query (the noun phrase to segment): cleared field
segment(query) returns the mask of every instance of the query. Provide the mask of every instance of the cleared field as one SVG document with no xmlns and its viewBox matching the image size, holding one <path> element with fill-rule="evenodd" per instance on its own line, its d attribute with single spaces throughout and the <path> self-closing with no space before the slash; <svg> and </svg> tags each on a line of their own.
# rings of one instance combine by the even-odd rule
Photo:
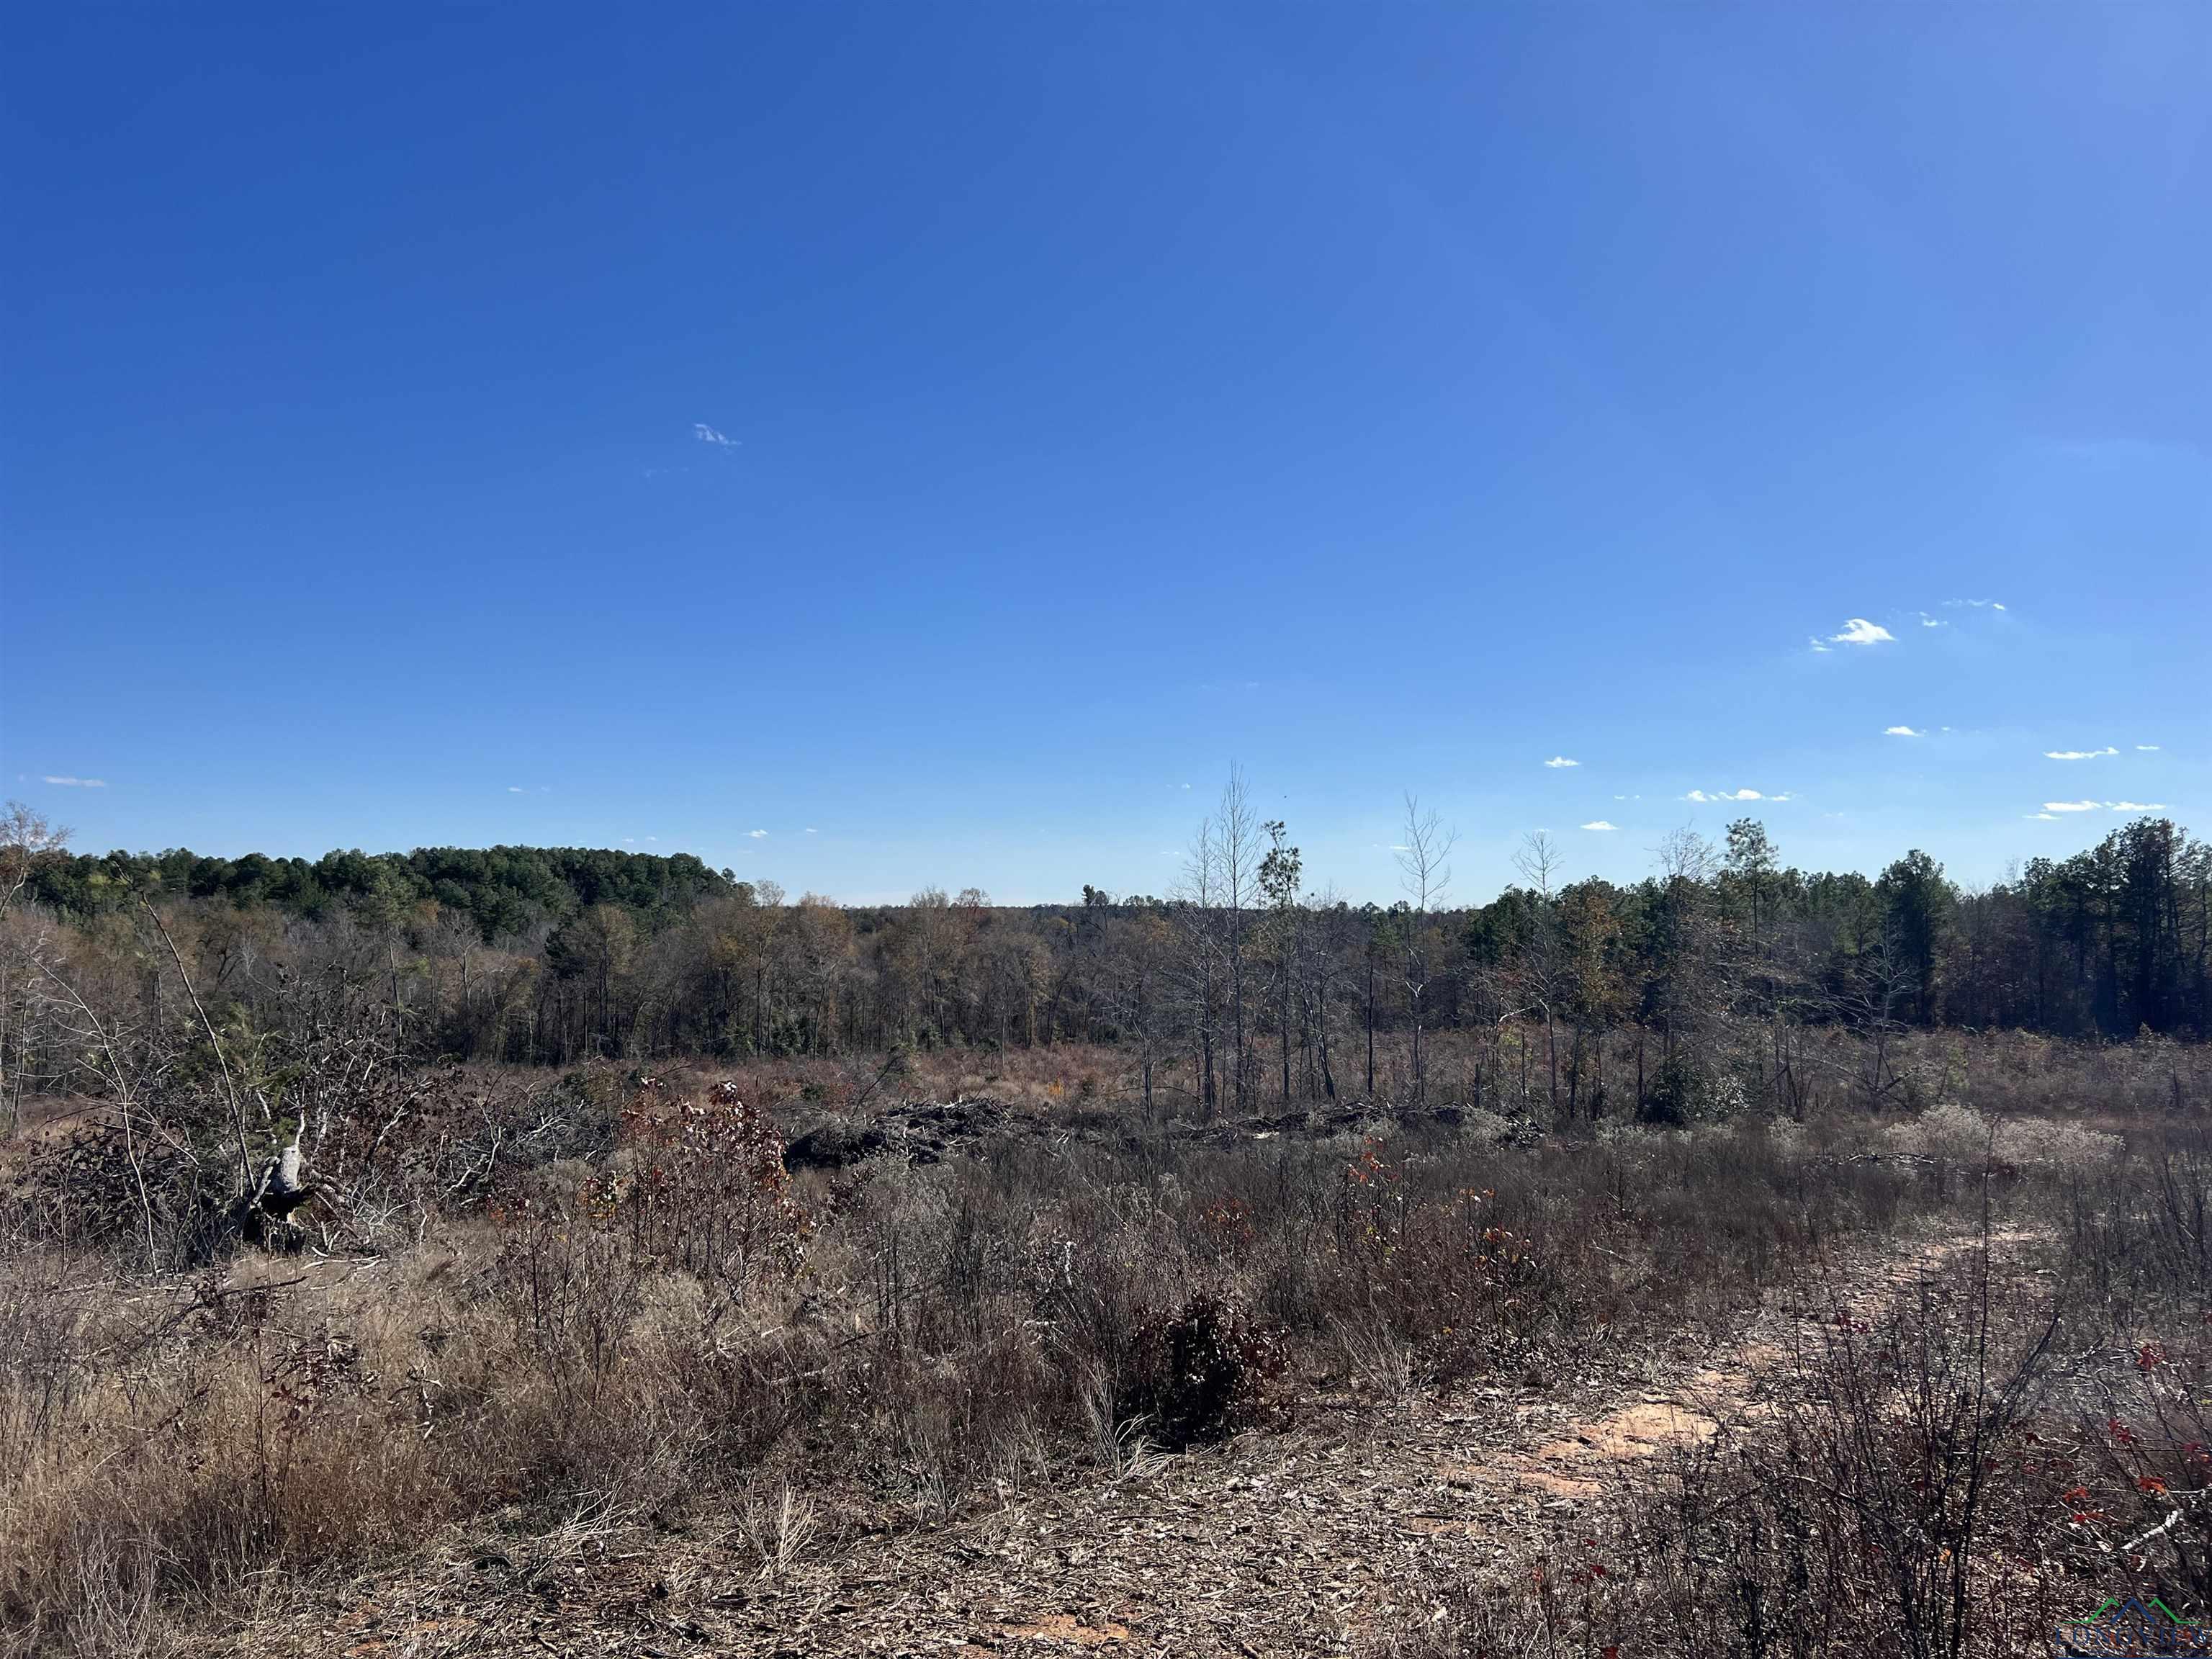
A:
<svg viewBox="0 0 2212 1659">
<path fill-rule="evenodd" d="M 1964 1620 L 1966 1651 L 1992 1652 L 2118 1577 L 2183 1595 L 2203 1532 L 2187 1492 L 2206 1281 L 2187 1218 L 2212 1201 L 2212 1158 L 2194 1112 L 1862 1116 L 1565 1135 L 1473 1109 L 1323 1110 L 1187 1125 L 1077 1106 L 900 1101 L 830 1113 L 791 1138 L 726 1083 L 477 1073 L 414 1076 L 402 1113 L 337 1149 L 287 1252 L 231 1252 L 187 1272 L 119 1271 L 147 1218 L 191 1230 L 176 1194 L 141 1209 L 111 1127 L 15 1150 L 3 1320 L 7 1641 L 21 1652 L 888 1652 L 1109 1645 L 1146 1652 L 1593 1651 L 1692 1621 L 1725 1626 L 1752 1583 L 1827 1584 L 1822 1650 Z M 1896 1475 L 1914 1460 L 1950 1470 L 1964 1434 L 1991 1466 L 1973 1493 Z M 1741 1535 L 1732 1531 L 1778 1494 L 1818 1493 Z M 1964 1562 L 1963 1613 L 1930 1585 Z M 1856 1491 L 1917 1494 L 1887 1519 Z M 1862 1571 L 1869 1549 L 1917 1578 Z M 1789 1540 L 1844 1538 L 1817 1560 Z"/>
</svg>

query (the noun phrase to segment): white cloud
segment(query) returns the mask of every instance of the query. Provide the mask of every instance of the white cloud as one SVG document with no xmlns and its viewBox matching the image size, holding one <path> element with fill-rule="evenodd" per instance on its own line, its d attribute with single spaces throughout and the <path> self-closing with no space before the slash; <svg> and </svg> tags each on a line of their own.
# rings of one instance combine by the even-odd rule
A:
<svg viewBox="0 0 2212 1659">
<path fill-rule="evenodd" d="M 2057 821 L 2057 815 L 2048 811 L 2040 811 L 2035 813 L 2021 815 L 2027 820 Z"/>
<path fill-rule="evenodd" d="M 1948 608 L 1984 608 L 2002 611 L 2008 607 L 2002 602 L 1988 599 L 1953 599 L 1943 602 Z"/>
<path fill-rule="evenodd" d="M 1605 832 L 1615 830 L 1618 827 L 1610 823 L 1601 819 L 1583 823 L 1578 827 L 1584 830 Z"/>
<path fill-rule="evenodd" d="M 1879 642 L 1894 642 L 1894 636 L 1885 628 L 1863 618 L 1848 619 L 1841 632 L 1826 637 L 1828 644 L 1869 645 Z"/>
<path fill-rule="evenodd" d="M 2053 813 L 2088 811 L 2099 810 L 2101 803 L 2093 800 L 2083 800 L 2075 802 L 2045 802 L 2043 808 L 2045 812 Z"/>
<path fill-rule="evenodd" d="M 1556 756 L 1544 762 L 1545 766 L 1551 769 L 1561 769 L 1578 767 L 1581 763 L 1577 760 L 1559 756 Z"/>
<path fill-rule="evenodd" d="M 84 788 L 106 788 L 107 785 L 106 780 L 95 778 L 83 778 L 64 775 L 42 775 L 42 781 L 51 786 Z"/>
<path fill-rule="evenodd" d="M 1942 621 L 1923 614 L 1920 617 L 1921 626 L 1927 629 L 1935 629 L 1948 625 Z"/>
<path fill-rule="evenodd" d="M 1885 729 L 1884 735 L 1899 737 L 1915 738 L 1926 735 L 1925 730 L 1917 730 L 1906 725 L 1895 725 Z"/>
<path fill-rule="evenodd" d="M 2073 762 L 2115 755 L 2119 752 L 2115 747 L 2107 747 L 2094 750 L 2045 751 L 2045 757 L 2054 760 Z"/>
<path fill-rule="evenodd" d="M 2141 812 L 2166 811 L 2165 803 L 2142 803 L 2123 800 L 2107 803 L 2111 809 L 2118 811 Z"/>
<path fill-rule="evenodd" d="M 755 829 L 747 832 L 748 837 L 754 840 L 767 838 L 770 833 L 763 829 Z"/>
<path fill-rule="evenodd" d="M 527 792 L 522 786 L 507 786 L 507 793 L 523 793 Z"/>
<path fill-rule="evenodd" d="M 722 448 L 734 448 L 741 446 L 741 441 L 731 439 L 714 427 L 702 422 L 693 422 L 694 436 L 698 441 Z"/>
<path fill-rule="evenodd" d="M 806 826 L 802 833 L 809 835 L 813 835 L 817 833 L 817 828 L 811 826 Z"/>
<path fill-rule="evenodd" d="M 1741 788 L 1732 791 L 1709 792 L 1693 788 L 1680 799 L 1695 803 L 1710 804 L 1748 801 L 1781 802 L 1795 799 L 1793 792 L 1768 794 L 1752 788 Z"/>
<path fill-rule="evenodd" d="M 1817 636 L 1809 636 L 1809 644 L 1812 651 L 1820 653 L 1828 653 L 1832 647 Z"/>
<path fill-rule="evenodd" d="M 2133 746 L 2139 752 L 2158 752 L 2161 746 L 2157 744 L 2137 744 Z"/>
</svg>

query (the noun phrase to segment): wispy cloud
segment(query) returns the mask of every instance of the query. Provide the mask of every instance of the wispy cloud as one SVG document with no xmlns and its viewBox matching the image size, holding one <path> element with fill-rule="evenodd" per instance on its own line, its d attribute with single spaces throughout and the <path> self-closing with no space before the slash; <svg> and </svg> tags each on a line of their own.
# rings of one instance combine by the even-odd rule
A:
<svg viewBox="0 0 2212 1659">
<path fill-rule="evenodd" d="M 104 779 L 48 775 L 42 776 L 42 781 L 52 786 L 80 788 L 104 788 L 109 786 Z"/>
<path fill-rule="evenodd" d="M 2161 745 L 2152 744 L 2137 744 L 2133 746 L 2137 752 L 2159 752 Z"/>
<path fill-rule="evenodd" d="M 1894 636 L 1885 628 L 1864 618 L 1850 618 L 1838 633 L 1827 636 L 1826 643 L 1868 646 L 1881 642 L 1894 642 Z"/>
<path fill-rule="evenodd" d="M 1984 599 L 1951 599 L 1943 602 L 1948 608 L 1991 609 L 2002 611 L 2008 608 L 2003 602 Z"/>
<path fill-rule="evenodd" d="M 2069 813 L 2097 811 L 2102 804 L 2093 799 L 2070 802 L 2047 802 L 2043 804 L 2043 810 L 2048 813 Z"/>
<path fill-rule="evenodd" d="M 1885 729 L 1884 735 L 1897 737 L 1915 738 L 1924 736 L 1928 733 L 1923 730 L 1918 730 L 1905 725 L 1894 725 Z"/>
<path fill-rule="evenodd" d="M 524 787 L 519 786 L 507 786 L 507 792 L 514 793 L 527 793 Z"/>
<path fill-rule="evenodd" d="M 2058 821 L 2058 815 L 2047 811 L 2039 811 L 2033 813 L 2021 815 L 2025 820 Z"/>
<path fill-rule="evenodd" d="M 1919 613 L 1920 625 L 1925 629 L 1936 629 L 1948 625 L 1944 621 L 1929 616 L 1925 613 Z"/>
<path fill-rule="evenodd" d="M 2075 750 L 2045 751 L 2045 757 L 2059 761 L 2074 762 L 2116 755 L 2119 752 L 2117 748 L 2109 746 L 2099 750 Z"/>
<path fill-rule="evenodd" d="M 1616 830 L 1618 826 L 1601 819 L 1583 823 L 1578 827 L 1587 831 L 1609 832 Z"/>
<path fill-rule="evenodd" d="M 1581 763 L 1578 760 L 1569 758 L 1563 756 L 1556 756 L 1544 762 L 1545 766 L 1551 769 L 1564 769 L 1578 767 Z"/>
<path fill-rule="evenodd" d="M 1768 795 L 1756 789 L 1741 788 L 1732 791 L 1707 792 L 1700 789 L 1692 789 L 1680 799 L 1695 803 L 1705 804 L 1764 800 L 1784 801 L 1794 798 L 1789 793 Z"/>
<path fill-rule="evenodd" d="M 811 826 L 806 826 L 802 833 L 808 835 L 813 835 L 817 833 L 817 828 Z"/>
<path fill-rule="evenodd" d="M 756 840 L 768 838 L 769 832 L 763 829 L 755 829 L 747 832 L 748 838 Z"/>
<path fill-rule="evenodd" d="M 2156 811 L 2166 810 L 2166 803 L 2142 803 L 2123 800 L 2108 803 L 2110 809 L 2118 811 L 2139 812 Z"/>
<path fill-rule="evenodd" d="M 733 440 L 712 426 L 702 422 L 694 422 L 692 428 L 696 441 L 716 447 L 728 449 L 742 447 L 741 441 Z"/>
</svg>

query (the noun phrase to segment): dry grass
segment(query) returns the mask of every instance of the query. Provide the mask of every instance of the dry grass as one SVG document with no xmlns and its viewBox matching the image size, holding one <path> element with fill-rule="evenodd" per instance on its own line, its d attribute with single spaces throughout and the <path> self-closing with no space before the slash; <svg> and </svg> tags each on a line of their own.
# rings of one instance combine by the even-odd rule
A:
<svg viewBox="0 0 2212 1659">
<path fill-rule="evenodd" d="M 1932 1159 L 2002 1157 L 2035 1152 L 2043 1177 L 2017 1194 L 2033 1232 L 1991 1232 L 1951 1271 L 1909 1281 L 1872 1306 L 1833 1299 L 1776 1367 L 1760 1401 L 1694 1445 L 1623 1476 L 1610 1501 L 1526 1546 L 1503 1570 L 1459 1587 L 1448 1620 L 1398 1636 L 1388 1650 L 1405 1656 L 1579 1655 L 1667 1650 L 1748 1656 L 1899 1652 L 1929 1659 L 2050 1650 L 2055 1630 L 2118 1596 L 2155 1600 L 2186 1622 L 2204 1622 L 2212 1596 L 2212 1298 L 2203 1224 L 2212 1197 L 2212 1132 L 2198 1119 L 2139 1121 L 2123 1139 L 2042 1121 L 1977 1122 L 1956 1112 L 1886 1132 Z"/>
<path fill-rule="evenodd" d="M 1845 1240 L 1875 1237 L 2008 1193 L 2064 1212 L 2108 1346 L 2177 1340 L 2172 1322 L 2200 1314 L 2206 1262 L 2192 1217 L 2212 1186 L 2212 1156 L 2185 1139 L 2124 1146 L 2100 1122 L 1987 1121 L 1957 1109 L 1899 1126 L 1842 1115 L 1506 1146 L 1462 1127 L 1210 1143 L 1158 1133 L 1012 1137 L 927 1168 L 878 1157 L 843 1173 L 786 1181 L 753 1090 L 804 1110 L 815 1073 L 778 1061 L 715 1096 L 682 1074 L 661 1079 L 607 1137 L 544 1128 L 552 1117 L 477 1115 L 592 1156 L 479 1163 L 459 1112 L 422 1116 L 435 1142 L 380 1180 L 386 1218 L 329 1254 L 245 1255 L 195 1274 L 149 1272 L 101 1228 L 21 1224 L 0 1269 L 0 1459 L 16 1475 L 0 1495 L 0 1650 L 28 1654 L 158 1654 L 252 1601 L 272 1571 L 311 1577 L 408 1550 L 443 1524 L 500 1525 L 543 1551 L 617 1516 L 692 1517 L 738 1538 L 767 1576 L 860 1528 L 930 1521 L 1075 1465 L 1139 1479 L 1171 1448 L 1280 1418 L 1319 1381 L 1382 1400 L 1468 1378 L 1565 1381 L 1621 1365 L 1680 1332 L 1715 1329 Z M 1747 1500 L 1766 1463 L 1699 1465 L 1666 1544 L 1639 1533 L 1657 1607 L 1711 1551 L 1748 1547 L 1709 1526 L 1758 1524 L 1779 1540 L 1803 1519 Z M 1807 1400 L 1856 1397 L 1867 1421 L 1955 1359 L 1956 1309 L 1808 1363 Z M 896 1094 L 995 1092 L 1048 1112 L 1096 1056 L 1060 1052 L 994 1073 L 969 1056 L 925 1056 Z M 1510 1601 L 1498 1629 L 1593 1632 L 1600 1617 Z M 1846 1455 L 1835 1413 L 1807 1419 L 1799 1454 L 1833 1477 Z M 2122 1392 L 2190 1376 L 2179 1359 L 2107 1379 Z M 2185 1410 L 2188 1389 L 2129 1405 L 2128 1419 Z M 605 1108 L 605 1091 L 571 1090 L 564 1112 Z M 1812 1568 L 1784 1552 L 1771 1558 L 1778 1586 Z M 1958 1424 L 1930 1413 L 1916 1433 L 1955 1433 Z"/>
</svg>

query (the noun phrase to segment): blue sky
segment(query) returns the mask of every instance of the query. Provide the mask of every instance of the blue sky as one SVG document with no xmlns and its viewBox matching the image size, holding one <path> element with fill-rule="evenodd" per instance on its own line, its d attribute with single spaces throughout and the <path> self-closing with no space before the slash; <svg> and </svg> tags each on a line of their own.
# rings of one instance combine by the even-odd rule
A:
<svg viewBox="0 0 2212 1659">
<path fill-rule="evenodd" d="M 1413 788 L 1459 827 L 1458 896 L 1487 896 L 1525 831 L 1550 829 L 1575 873 L 1635 878 L 1667 830 L 1758 812 L 1794 863 L 1871 868 L 1917 844 L 1970 880 L 2090 843 L 2141 803 L 2212 830 L 2205 639 L 2212 576 L 2212 13 L 2202 7 L 1074 6 L 1017 4 L 557 9 L 46 7 L 17 14 L 0 76 L 6 395 L 0 402 L 1 787 L 75 827 L 77 845 L 289 853 L 502 841 L 678 850 L 856 901 L 975 883 L 1006 902 L 1170 886 L 1179 850 L 1232 762 L 1341 890 L 1389 899 L 1400 797 Z"/>
</svg>

